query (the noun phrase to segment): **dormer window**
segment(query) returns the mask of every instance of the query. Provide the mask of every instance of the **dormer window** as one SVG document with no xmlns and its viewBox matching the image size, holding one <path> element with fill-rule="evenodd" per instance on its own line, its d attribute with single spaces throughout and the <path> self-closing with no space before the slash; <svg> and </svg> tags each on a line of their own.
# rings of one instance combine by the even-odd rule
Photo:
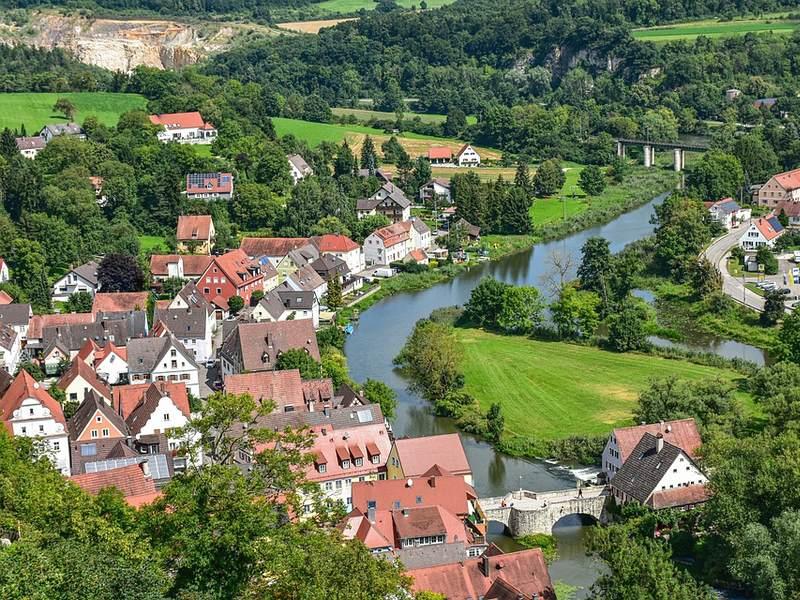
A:
<svg viewBox="0 0 800 600">
<path fill-rule="evenodd" d="M 325 464 L 318 464 L 318 472 L 321 473 L 326 473 L 327 471 L 327 465 Z"/>
<path fill-rule="evenodd" d="M 342 461 L 342 468 L 345 469 L 349 469 L 350 467 L 350 460 L 348 459 L 346 459 Z"/>
<path fill-rule="evenodd" d="M 380 455 L 375 455 L 371 457 L 371 460 L 372 464 L 379 464 L 380 462 Z"/>
<path fill-rule="evenodd" d="M 363 466 L 363 459 L 361 458 L 355 458 L 354 461 L 354 465 L 355 467 L 359 467 Z"/>
</svg>

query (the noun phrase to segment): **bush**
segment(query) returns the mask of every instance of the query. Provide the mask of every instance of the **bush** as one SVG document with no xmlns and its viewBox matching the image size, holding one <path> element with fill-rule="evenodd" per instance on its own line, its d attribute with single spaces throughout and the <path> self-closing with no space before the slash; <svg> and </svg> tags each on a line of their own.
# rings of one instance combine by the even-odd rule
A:
<svg viewBox="0 0 800 600">
<path fill-rule="evenodd" d="M 558 559 L 558 553 L 556 543 L 554 536 L 545 534 L 530 534 L 515 539 L 516 542 L 526 548 L 540 548 L 548 564 Z"/>
</svg>

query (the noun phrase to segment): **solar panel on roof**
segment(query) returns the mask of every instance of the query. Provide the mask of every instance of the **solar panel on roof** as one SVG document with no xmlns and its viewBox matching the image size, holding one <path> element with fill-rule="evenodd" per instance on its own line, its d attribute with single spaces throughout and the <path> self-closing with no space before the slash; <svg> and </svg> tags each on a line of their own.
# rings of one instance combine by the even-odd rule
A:
<svg viewBox="0 0 800 600">
<path fill-rule="evenodd" d="M 96 473 L 141 463 L 147 461 L 151 475 L 156 480 L 170 478 L 168 464 L 165 455 L 159 454 L 139 457 L 133 457 L 109 459 L 84 464 L 86 473 Z"/>
<path fill-rule="evenodd" d="M 371 409 L 367 409 L 357 410 L 357 418 L 360 423 L 365 423 L 373 421 L 373 417 Z"/>
</svg>

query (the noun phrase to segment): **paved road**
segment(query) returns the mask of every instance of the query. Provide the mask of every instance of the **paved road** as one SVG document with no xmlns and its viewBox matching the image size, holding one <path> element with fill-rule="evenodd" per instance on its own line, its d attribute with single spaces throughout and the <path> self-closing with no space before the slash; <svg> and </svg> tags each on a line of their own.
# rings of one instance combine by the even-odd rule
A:
<svg viewBox="0 0 800 600">
<path fill-rule="evenodd" d="M 764 306 L 764 298 L 744 287 L 742 280 L 729 275 L 725 262 L 731 248 L 736 245 L 739 238 L 746 229 L 749 224 L 744 224 L 714 241 L 705 251 L 706 258 L 718 268 L 723 278 L 723 291 L 737 302 L 762 313 Z"/>
<path fill-rule="evenodd" d="M 490 510 L 502 508 L 512 505 L 516 508 L 523 510 L 532 510 L 543 508 L 547 505 L 557 504 L 571 501 L 580 498 L 594 498 L 607 494 L 605 486 L 589 486 L 582 489 L 581 496 L 578 496 L 578 488 L 572 488 L 547 492 L 532 492 L 525 490 L 521 493 L 517 491 L 510 492 L 504 496 L 479 499 L 481 507 L 485 510 Z"/>
</svg>

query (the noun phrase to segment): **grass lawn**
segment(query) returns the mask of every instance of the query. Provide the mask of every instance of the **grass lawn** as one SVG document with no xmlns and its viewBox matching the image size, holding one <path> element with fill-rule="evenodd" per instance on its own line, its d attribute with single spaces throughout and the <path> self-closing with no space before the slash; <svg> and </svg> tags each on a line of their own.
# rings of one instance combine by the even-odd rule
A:
<svg viewBox="0 0 800 600">
<path fill-rule="evenodd" d="M 353 13 L 362 9 L 369 10 L 373 10 L 376 6 L 375 0 L 327 0 L 315 5 L 315 7 L 331 14 Z M 437 8 L 451 3 L 455 0 L 426 0 L 427 8 Z M 403 7 L 409 8 L 413 6 L 419 7 L 419 0 L 397 0 L 397 4 Z"/>
<path fill-rule="evenodd" d="M 77 108 L 75 121 L 81 123 L 89 116 L 95 116 L 103 123 L 110 126 L 116 125 L 119 117 L 122 113 L 135 109 L 145 109 L 146 99 L 138 94 L 95 92 L 68 93 L 0 93 L 0 128 L 8 127 L 14 129 L 24 123 L 28 134 L 32 135 L 40 130 L 44 125 L 56 123 L 67 123 L 66 117 L 51 110 L 53 106 L 59 98 L 68 98 Z"/>
<path fill-rule="evenodd" d="M 193 149 L 196 155 L 200 157 L 208 158 L 212 157 L 211 145 L 197 144 L 190 145 Z"/>
<path fill-rule="evenodd" d="M 361 125 L 350 125 L 323 123 L 318 123 L 295 119 L 281 118 L 271 118 L 278 136 L 291 134 L 312 146 L 316 146 L 325 141 L 339 143 L 346 140 L 354 152 L 358 155 L 365 136 L 369 134 L 372 138 L 379 153 L 381 144 L 392 136 L 381 130 Z M 398 140 L 412 157 L 425 155 L 431 146 L 448 146 L 455 152 L 463 145 L 462 141 L 449 138 L 440 138 L 410 133 L 404 133 L 397 136 Z M 500 158 L 500 151 L 475 146 L 477 150 L 483 158 L 490 160 L 496 160 Z"/>
<path fill-rule="evenodd" d="M 145 254 L 151 251 L 160 250 L 158 251 L 168 252 L 168 247 L 164 237 L 156 236 L 148 236 L 139 236 L 140 251 Z"/>
<path fill-rule="evenodd" d="M 346 116 L 351 115 L 355 117 L 359 120 L 365 122 L 371 119 L 388 120 L 395 120 L 396 116 L 394 112 L 386 112 L 364 109 L 334 107 L 331 111 L 338 116 Z M 431 123 L 443 123 L 446 119 L 446 115 L 438 114 L 431 114 L 411 112 L 403 112 L 404 119 L 412 119 L 419 118 L 422 122 Z M 467 117 L 467 124 L 473 124 L 477 123 L 477 116 L 471 115 Z"/>
<path fill-rule="evenodd" d="M 673 375 L 687 380 L 718 376 L 728 380 L 740 380 L 743 376 L 733 371 L 698 365 L 682 360 L 672 360 L 641 354 L 619 354 L 592 347 L 564 343 L 533 340 L 520 336 L 503 336 L 475 329 L 456 329 L 464 355 L 465 391 L 474 396 L 486 411 L 494 401 L 502 404 L 507 434 L 529 435 L 544 440 L 559 439 L 574 435 L 605 435 L 611 428 L 632 424 L 631 418 L 639 393 L 652 378 Z M 751 406 L 749 395 L 738 393 L 746 405 Z"/>
<path fill-rule="evenodd" d="M 729 21 L 707 20 L 690 22 L 679 24 L 632 30 L 633 38 L 643 41 L 664 42 L 679 40 L 691 40 L 700 36 L 713 37 L 724 37 L 749 33 L 763 33 L 770 32 L 780 34 L 789 34 L 800 27 L 800 21 L 784 20 L 773 18 L 765 18 L 761 19 L 745 19 Z"/>
</svg>

